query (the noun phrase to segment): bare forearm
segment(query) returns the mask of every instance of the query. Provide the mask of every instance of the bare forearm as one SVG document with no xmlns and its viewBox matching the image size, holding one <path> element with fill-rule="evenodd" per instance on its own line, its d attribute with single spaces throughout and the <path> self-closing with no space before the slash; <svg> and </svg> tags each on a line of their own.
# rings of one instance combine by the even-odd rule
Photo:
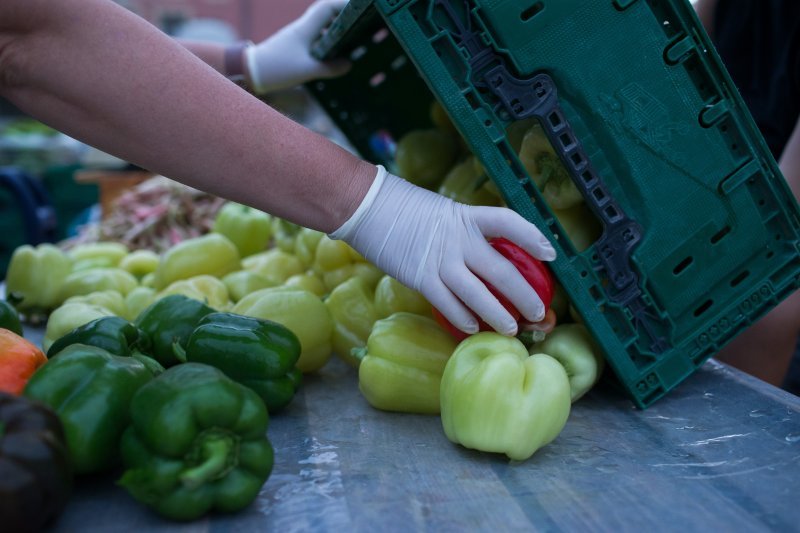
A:
<svg viewBox="0 0 800 533">
<path fill-rule="evenodd" d="M 751 327 L 744 332 L 718 354 L 718 358 L 770 383 L 780 386 L 783 381 L 785 373 L 792 359 L 800 329 L 800 291 L 793 294 Z M 780 167 L 796 199 L 800 202 L 800 120 L 783 151 L 780 161 Z"/>
<path fill-rule="evenodd" d="M 225 51 L 225 46 L 217 43 L 184 39 L 178 39 L 177 41 L 188 50 L 204 62 L 213 68 L 218 72 L 224 75 L 225 73 L 224 57 Z"/>
<path fill-rule="evenodd" d="M 6 0 L 0 7 L 0 92 L 22 109 L 70 135 L 134 163 L 190 185 L 226 197 L 324 231 L 335 229 L 352 213 L 370 185 L 374 168 L 274 111 L 221 76 L 181 46 L 138 17 L 104 0 Z"/>
</svg>

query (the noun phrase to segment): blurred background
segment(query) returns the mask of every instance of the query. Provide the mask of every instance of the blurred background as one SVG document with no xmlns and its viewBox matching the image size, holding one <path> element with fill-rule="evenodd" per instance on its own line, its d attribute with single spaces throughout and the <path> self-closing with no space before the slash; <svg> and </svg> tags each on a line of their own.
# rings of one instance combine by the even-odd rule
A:
<svg viewBox="0 0 800 533">
<path fill-rule="evenodd" d="M 223 42 L 230 42 L 240 39 L 249 39 L 258 42 L 300 15 L 311 2 L 310 0 L 118 0 L 119 4 L 144 18 L 170 35 L 188 38 L 198 38 Z"/>
<path fill-rule="evenodd" d="M 88 226 L 100 224 L 105 206 L 107 217 L 114 201 L 125 191 L 150 178 L 152 174 L 87 146 L 25 115 L 0 97 L 0 231 L 0 280 L 4 279 L 11 253 L 20 245 L 62 241 L 74 237 Z M 166 33 L 175 37 L 229 43 L 244 39 L 259 42 L 302 14 L 312 0 L 118 0 L 119 4 L 147 20 Z M 269 104 L 314 130 L 346 144 L 325 115 L 303 90 L 292 90 L 264 98 Z"/>
</svg>

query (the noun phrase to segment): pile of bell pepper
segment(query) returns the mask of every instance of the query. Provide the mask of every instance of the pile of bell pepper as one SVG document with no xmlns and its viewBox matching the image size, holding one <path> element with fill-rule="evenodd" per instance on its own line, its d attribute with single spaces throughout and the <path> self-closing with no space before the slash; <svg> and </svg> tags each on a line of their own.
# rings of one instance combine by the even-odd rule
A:
<svg viewBox="0 0 800 533">
<path fill-rule="evenodd" d="M 537 328 L 534 335 L 524 330 L 516 339 L 488 331 L 468 336 L 452 327 L 436 310 L 429 307 L 418 314 L 396 310 L 386 317 L 379 317 L 374 295 L 362 280 L 351 280 L 337 287 L 328 303 L 344 307 L 334 312 L 343 348 L 349 347 L 359 373 L 359 388 L 369 404 L 381 410 L 425 414 L 440 414 L 445 435 L 453 442 L 482 451 L 502 453 L 515 460 L 527 459 L 559 434 L 566 423 L 572 403 L 582 397 L 598 380 L 603 368 L 603 361 L 584 325 L 567 323 L 567 306 L 559 306 L 564 323 L 556 325 L 556 309 L 548 309 L 542 324 L 528 324 Z M 548 308 L 557 291 L 549 272 L 537 261 L 510 243 L 506 241 L 492 243 L 512 261 L 534 287 Z M 507 308 L 519 318 L 517 310 L 507 303 Z M 360 346 L 365 334 L 366 343 Z"/>
<path fill-rule="evenodd" d="M 532 325 L 491 286 L 487 287 L 519 322 L 518 338 L 500 336 L 482 321 L 479 334 L 468 336 L 457 330 L 422 297 L 375 267 L 345 243 L 237 203 L 228 203 L 220 210 L 211 233 L 183 241 L 161 255 L 108 242 L 82 244 L 65 251 L 52 245 L 22 246 L 13 253 L 5 283 L 14 306 L 0 302 L 0 388 L 43 419 L 31 431 L 54 441 L 45 453 L 59 475 L 33 482 L 53 484 L 52 514 L 62 509 L 72 477 L 124 469 L 119 482 L 132 496 L 166 517 L 188 521 L 211 511 L 235 511 L 249 505 L 271 473 L 274 453 L 267 436 L 268 419 L 289 405 L 301 385 L 303 374 L 320 370 L 334 354 L 357 370 L 359 390 L 368 404 L 380 410 L 440 416 L 445 436 L 463 446 L 523 461 L 556 438 L 567 421 L 572 405 L 597 383 L 604 366 L 599 351 L 546 266 L 509 241 L 495 238 L 489 243 L 513 263 L 539 295 L 547 311 L 544 321 Z M 502 197 L 439 106 L 430 108 L 434 128 L 411 132 L 398 143 L 397 171 L 411 180 L 458 201 L 476 205 L 503 205 Z M 509 125 L 508 140 L 577 251 L 588 248 L 600 232 L 535 119 Z M 25 340 L 17 312 L 29 321 L 47 320 L 42 350 Z"/>
<path fill-rule="evenodd" d="M 55 515 L 63 506 L 73 477 L 124 470 L 119 482 L 135 498 L 169 519 L 192 520 L 214 510 L 230 512 L 242 509 L 254 499 L 271 472 L 274 453 L 267 436 L 269 413 L 275 414 L 289 404 L 303 379 L 297 365 L 301 351 L 300 341 L 287 327 L 267 320 L 225 312 L 219 312 L 200 301 L 178 294 L 156 300 L 131 323 L 120 316 L 103 316 L 74 328 L 51 343 L 46 355 L 23 337 L 19 316 L 11 305 L 0 301 L 0 379 L 0 391 L 16 398 L 20 407 L 50 418 L 33 429 L 52 440 L 47 449 L 42 446 L 40 461 L 48 461 L 53 474 L 39 481 L 22 472 L 22 465 L 3 470 L 5 460 L 23 462 L 17 438 L 5 433 L 13 413 L 3 420 L 5 396 L 0 396 L 0 453 L 9 447 L 8 457 L 0 454 L 0 494 L 10 498 L 1 505 L 32 497 L 29 492 L 49 482 L 61 488 L 46 495 Z M 49 517 L 22 516 L 28 506 L 7 516 L 32 522 Z"/>
<path fill-rule="evenodd" d="M 513 263 L 541 298 L 546 310 L 544 321 L 532 324 L 525 321 L 515 307 L 493 288 L 487 287 L 518 322 L 520 333 L 517 338 L 502 337 L 479 319 L 479 334 L 468 336 L 454 327 L 436 308 L 403 304 L 394 308 L 380 307 L 381 297 L 370 280 L 351 278 L 331 291 L 326 302 L 334 321 L 333 341 L 334 351 L 359 371 L 359 388 L 369 404 L 381 410 L 434 414 L 439 413 L 448 439 L 477 450 L 506 453 L 512 459 L 523 460 L 558 436 L 569 415 L 571 403 L 582 397 L 600 378 L 604 362 L 585 327 L 580 324 L 565 295 L 546 266 L 506 239 L 492 239 L 489 244 Z M 408 180 L 463 203 L 478 205 L 503 205 L 503 201 L 477 158 L 471 155 L 441 106 L 434 102 L 429 112 L 433 128 L 410 131 L 398 141 L 395 172 Z M 563 229 L 571 245 L 579 252 L 589 247 L 600 234 L 601 227 L 592 216 L 537 120 L 530 119 L 511 123 L 507 129 L 508 142 Z"/>
</svg>

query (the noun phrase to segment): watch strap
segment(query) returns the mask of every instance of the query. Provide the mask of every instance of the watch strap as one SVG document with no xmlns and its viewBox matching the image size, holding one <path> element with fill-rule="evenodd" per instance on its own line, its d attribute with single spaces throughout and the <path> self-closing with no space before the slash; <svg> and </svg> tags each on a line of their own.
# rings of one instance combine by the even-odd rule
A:
<svg viewBox="0 0 800 533">
<path fill-rule="evenodd" d="M 224 67 L 225 75 L 230 79 L 236 82 L 241 82 L 245 81 L 245 49 L 254 44 L 252 41 L 247 40 L 234 43 L 226 47 L 224 53 Z"/>
</svg>

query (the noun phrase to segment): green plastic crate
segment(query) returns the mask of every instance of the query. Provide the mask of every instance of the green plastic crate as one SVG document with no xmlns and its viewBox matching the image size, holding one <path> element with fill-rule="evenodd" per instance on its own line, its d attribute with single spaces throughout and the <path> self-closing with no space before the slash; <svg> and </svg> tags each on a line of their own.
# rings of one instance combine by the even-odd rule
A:
<svg viewBox="0 0 800 533">
<path fill-rule="evenodd" d="M 377 163 L 388 163 L 385 138 L 397 139 L 410 129 L 430 127 L 427 98 L 437 98 L 512 208 L 542 229 L 560 252 L 552 267 L 621 383 L 639 408 L 647 407 L 679 384 L 726 343 L 800 286 L 800 213 L 784 179 L 687 0 L 352 0 L 319 42 L 316 51 L 320 57 L 353 57 L 353 69 L 343 78 L 309 84 L 311 91 L 363 156 Z M 527 117 L 538 117 L 593 214 L 604 224 L 603 236 L 578 254 L 531 181 L 504 134 L 508 124 Z"/>
</svg>

